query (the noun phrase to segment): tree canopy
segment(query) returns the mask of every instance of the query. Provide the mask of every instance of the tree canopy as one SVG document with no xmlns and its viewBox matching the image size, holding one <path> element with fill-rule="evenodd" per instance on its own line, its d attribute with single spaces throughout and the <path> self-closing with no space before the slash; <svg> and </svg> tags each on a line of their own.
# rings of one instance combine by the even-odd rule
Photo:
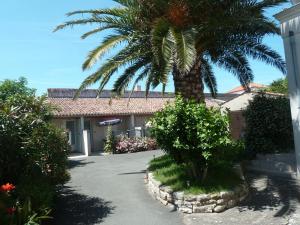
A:
<svg viewBox="0 0 300 225">
<path fill-rule="evenodd" d="M 266 91 L 271 92 L 285 94 L 287 95 L 288 93 L 288 81 L 286 77 L 284 78 L 282 78 L 274 81 L 270 84 L 266 90 Z"/>
<path fill-rule="evenodd" d="M 27 85 L 28 83 L 26 79 L 27 78 L 21 77 L 17 80 L 11 80 L 7 79 L 1 82 L 0 83 L 0 100 L 4 101 L 10 97 L 17 94 L 25 95 L 29 95 L 31 96 L 35 94 L 35 89 L 29 88 Z"/>
<path fill-rule="evenodd" d="M 95 25 L 94 29 L 82 35 L 82 39 L 107 30 L 111 31 L 97 47 L 89 53 L 87 58 L 83 65 L 83 70 L 87 70 L 94 66 L 97 62 L 101 61 L 100 67 L 84 80 L 79 90 L 80 91 L 92 84 L 99 83 L 99 92 L 103 89 L 108 82 L 121 68 L 125 68 L 123 73 L 119 74 L 114 84 L 114 91 L 120 95 L 132 82 L 134 88 L 137 83 L 144 79 L 146 80 L 146 93 L 151 88 L 156 88 L 160 83 L 165 87 L 169 80 L 170 73 L 179 79 L 191 77 L 183 82 L 175 82 L 175 92 L 185 92 L 195 81 L 194 92 L 203 92 L 202 81 L 207 85 L 214 96 L 217 92 L 217 83 L 213 69 L 213 65 L 223 68 L 235 75 L 244 87 L 248 88 L 248 84 L 253 80 L 254 75 L 249 63 L 248 57 L 265 62 L 279 69 L 282 73 L 286 73 L 285 64 L 280 55 L 266 45 L 262 41 L 266 35 L 276 35 L 280 32 L 276 23 L 266 16 L 265 11 L 270 8 L 288 1 L 285 0 L 233 0 L 227 1 L 219 0 L 115 0 L 120 6 L 115 8 L 103 9 L 81 10 L 69 13 L 68 16 L 80 16 L 84 17 L 68 21 L 56 28 L 58 30 L 76 25 L 84 25 L 88 24 Z M 192 95 L 193 91 L 187 94 Z"/>
</svg>

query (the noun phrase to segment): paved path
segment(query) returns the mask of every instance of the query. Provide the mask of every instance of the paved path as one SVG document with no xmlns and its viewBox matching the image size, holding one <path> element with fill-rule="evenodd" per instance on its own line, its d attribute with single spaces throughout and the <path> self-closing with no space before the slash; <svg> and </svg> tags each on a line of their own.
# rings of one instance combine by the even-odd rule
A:
<svg viewBox="0 0 300 225">
<path fill-rule="evenodd" d="M 149 152 L 107 156 L 93 156 L 83 160 L 77 160 L 71 161 L 71 180 L 62 192 L 62 196 L 58 202 L 59 207 L 55 213 L 55 225 L 92 225 L 96 224 L 111 225 L 182 225 L 182 215 L 176 212 L 171 212 L 170 210 L 153 199 L 146 191 L 143 179 L 145 175 L 145 169 L 148 162 L 154 155 L 160 155 L 162 152 L 154 151 Z"/>
<path fill-rule="evenodd" d="M 197 214 L 184 216 L 184 221 L 186 225 L 262 225 L 300 225 L 300 188 L 299 184 L 292 180 L 288 180 L 285 178 L 277 178 L 273 176 L 254 174 L 249 174 L 247 179 L 249 184 L 251 185 L 251 192 L 247 199 L 238 206 L 219 214 Z"/>
<path fill-rule="evenodd" d="M 167 208 L 152 198 L 147 192 L 143 180 L 147 163 L 154 155 L 158 156 L 162 152 L 154 151 L 148 152 L 131 154 L 107 156 L 93 156 L 83 160 L 77 160 L 71 161 L 71 167 L 70 171 L 72 176 L 71 180 L 62 191 L 62 196 L 57 203 L 59 207 L 56 211 L 55 216 L 55 225 L 92 225 L 96 224 L 111 225 L 215 225 L 300 225 L 300 189 L 298 184 L 293 181 L 264 175 L 258 175 L 252 174 L 247 177 L 248 181 L 251 185 L 251 193 L 248 199 L 241 203 L 239 206 L 219 214 L 203 214 L 183 215 L 177 212 L 172 212 Z"/>
</svg>

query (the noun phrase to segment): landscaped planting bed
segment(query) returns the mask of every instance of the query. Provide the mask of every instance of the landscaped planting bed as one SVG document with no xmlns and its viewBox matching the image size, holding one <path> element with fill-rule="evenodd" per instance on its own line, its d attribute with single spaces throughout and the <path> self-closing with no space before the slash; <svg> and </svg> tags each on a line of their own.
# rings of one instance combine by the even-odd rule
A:
<svg viewBox="0 0 300 225">
<path fill-rule="evenodd" d="M 151 161 L 150 164 L 146 179 L 147 186 L 150 193 L 163 204 L 176 209 L 184 213 L 209 213 L 216 212 L 218 213 L 235 206 L 241 201 L 247 197 L 248 193 L 248 187 L 240 171 L 236 167 L 235 171 L 231 171 L 231 176 L 228 176 L 228 169 L 223 168 L 223 171 L 214 171 L 210 174 L 212 178 L 208 178 L 204 183 L 190 182 L 185 174 L 185 170 L 184 167 L 176 165 L 169 156 L 162 156 Z"/>
</svg>

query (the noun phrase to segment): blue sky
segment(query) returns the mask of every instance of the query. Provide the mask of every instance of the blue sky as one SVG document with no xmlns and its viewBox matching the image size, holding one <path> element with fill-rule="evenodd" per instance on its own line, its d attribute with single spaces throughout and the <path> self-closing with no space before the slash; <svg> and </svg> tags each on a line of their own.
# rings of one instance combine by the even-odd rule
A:
<svg viewBox="0 0 300 225">
<path fill-rule="evenodd" d="M 91 72 L 82 72 L 81 65 L 89 50 L 99 44 L 103 36 L 99 35 L 85 40 L 80 40 L 80 35 L 85 31 L 89 30 L 90 27 L 76 27 L 72 29 L 68 29 L 55 33 L 51 33 L 55 26 L 67 20 L 64 13 L 80 9 L 89 9 L 110 7 L 114 5 L 113 1 L 109 0 L 53 0 L 49 1 L 33 0 L 24 1 L 18 0 L 3 0 L 1 3 L 0 26 L 1 31 L 0 40 L 0 81 L 6 79 L 16 79 L 21 76 L 27 77 L 30 86 L 36 88 L 39 94 L 45 93 L 48 88 L 56 88 L 60 87 L 77 88 L 81 82 Z M 257 61 L 250 61 L 255 75 L 255 82 L 259 83 L 268 84 L 275 79 L 282 77 L 282 75 L 278 70 Z M 219 92 L 225 92 L 239 84 L 234 76 L 222 70 L 215 68 L 215 72 L 217 75 L 218 86 Z M 284 56 L 283 44 L 280 37 L 269 37 L 264 40 L 267 44 Z M 283 9 L 289 7 L 289 3 L 279 8 L 273 9 L 267 12 L 270 16 Z M 167 88 L 167 91 L 173 91 L 173 86 L 170 78 L 170 83 Z M 107 89 L 112 88 L 112 81 L 107 85 Z"/>
</svg>

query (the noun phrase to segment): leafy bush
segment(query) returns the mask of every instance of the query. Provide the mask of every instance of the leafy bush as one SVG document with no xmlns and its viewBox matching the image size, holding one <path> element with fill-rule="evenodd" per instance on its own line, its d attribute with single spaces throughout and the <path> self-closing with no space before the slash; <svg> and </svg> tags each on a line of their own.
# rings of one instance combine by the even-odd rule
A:
<svg viewBox="0 0 300 225">
<path fill-rule="evenodd" d="M 116 145 L 116 153 L 120 154 L 123 153 L 129 153 L 145 151 L 153 150 L 157 149 L 157 145 L 155 140 L 154 139 L 145 137 L 146 138 L 130 138 L 122 136 L 117 142 Z"/>
<path fill-rule="evenodd" d="M 181 97 L 177 97 L 174 104 L 170 104 L 161 111 L 155 114 L 155 115 L 151 122 L 152 125 L 151 130 L 153 135 L 157 141 L 159 146 L 165 151 L 179 164 L 187 164 L 190 169 L 190 175 L 196 178 L 205 178 L 207 173 L 207 168 L 210 167 L 217 162 L 224 160 L 234 147 L 230 138 L 229 125 L 228 119 L 226 115 L 222 115 L 220 111 L 216 109 L 209 109 L 203 104 L 198 104 L 192 101 L 183 100 Z"/>
<path fill-rule="evenodd" d="M 293 135 L 292 124 L 289 99 L 285 97 L 277 96 L 278 97 L 270 96 L 262 93 L 254 97 L 254 98 L 249 104 L 244 114 L 246 122 L 245 136 L 245 140 L 246 148 L 249 152 L 258 153 L 274 153 L 285 152 L 289 151 L 294 148 Z"/>
<path fill-rule="evenodd" d="M 9 182 L 15 184 L 17 188 L 12 194 L 8 194 L 0 196 L 0 208 L 8 203 L 12 205 L 10 213 L 7 218 L 10 222 L 7 224 L 39 224 L 45 214 L 46 215 L 52 205 L 55 192 L 55 185 L 62 184 L 68 180 L 69 176 L 67 172 L 67 157 L 69 150 L 69 146 L 66 135 L 59 129 L 50 123 L 52 116 L 52 107 L 46 103 L 45 97 L 36 97 L 33 90 L 29 89 L 25 86 L 26 82 L 15 81 L 4 81 L 0 87 L 0 180 L 0 184 Z"/>
<path fill-rule="evenodd" d="M 18 183 L 19 177 L 41 173 L 49 179 L 54 184 L 64 183 L 68 177 L 66 172 L 67 158 L 69 147 L 66 137 L 61 131 L 52 125 L 49 121 L 51 117 L 50 108 L 45 102 L 45 97 L 37 98 L 33 96 L 15 95 L 6 100 L 4 103 L 0 104 L 0 124 L 3 124 L 0 128 L 0 181 L 7 182 Z"/>
<path fill-rule="evenodd" d="M 287 95 L 288 93 L 288 81 L 286 77 L 284 78 L 283 78 L 273 81 L 266 89 L 267 92 L 269 92 L 285 94 Z"/>
</svg>

